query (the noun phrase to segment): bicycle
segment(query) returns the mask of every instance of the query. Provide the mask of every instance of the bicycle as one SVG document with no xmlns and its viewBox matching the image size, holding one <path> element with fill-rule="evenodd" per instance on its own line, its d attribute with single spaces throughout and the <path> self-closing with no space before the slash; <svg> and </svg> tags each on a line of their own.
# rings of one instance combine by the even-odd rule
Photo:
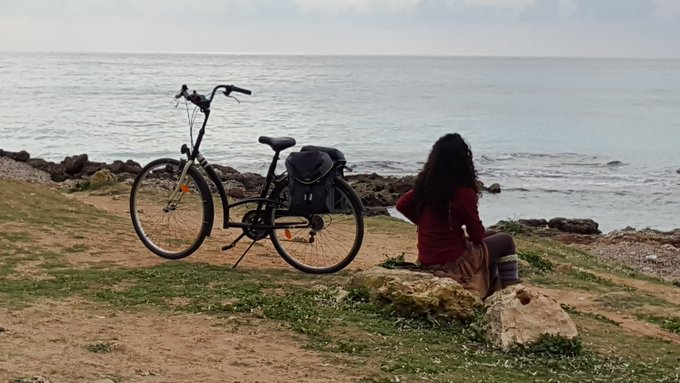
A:
<svg viewBox="0 0 680 383">
<path fill-rule="evenodd" d="M 143 168 L 133 182 L 130 198 L 130 212 L 134 229 L 144 245 L 156 255 L 171 260 L 182 259 L 194 253 L 212 232 L 215 212 L 213 195 L 204 175 L 213 183 L 223 209 L 223 229 L 239 228 L 243 231 L 233 242 L 222 247 L 223 252 L 233 248 L 245 237 L 253 240 L 233 266 L 237 266 L 256 242 L 269 238 L 275 249 L 286 262 L 300 271 L 316 274 L 334 273 L 341 270 L 352 262 L 360 249 L 364 237 L 363 205 L 351 186 L 344 180 L 345 158 L 337 149 L 325 147 L 303 147 L 301 151 L 321 151 L 333 158 L 332 181 L 334 205 L 332 210 L 324 214 L 293 214 L 288 210 L 290 181 L 287 172 L 275 174 L 280 152 L 296 145 L 295 138 L 259 136 L 258 141 L 271 147 L 274 153 L 258 197 L 239 199 L 231 205 L 221 179 L 199 150 L 211 111 L 210 107 L 217 91 L 221 90 L 225 96 L 236 99 L 231 93 L 252 94 L 250 90 L 231 85 L 217 85 L 208 98 L 194 91 L 190 93 L 184 84 L 174 99 L 184 98 L 189 113 L 187 100 L 195 105 L 193 117 L 189 117 L 191 147 L 184 143 L 181 148 L 182 159 L 163 158 L 152 161 Z M 204 121 L 194 144 L 193 138 L 193 125 L 198 109 L 204 114 Z M 240 220 L 230 221 L 230 211 L 242 211 L 246 207 Z"/>
</svg>

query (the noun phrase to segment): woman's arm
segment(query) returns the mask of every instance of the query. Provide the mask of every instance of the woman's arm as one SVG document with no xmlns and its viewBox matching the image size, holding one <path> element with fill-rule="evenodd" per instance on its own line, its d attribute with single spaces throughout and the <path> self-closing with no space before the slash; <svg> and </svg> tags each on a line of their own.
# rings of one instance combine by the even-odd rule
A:
<svg viewBox="0 0 680 383">
<path fill-rule="evenodd" d="M 417 225 L 418 223 L 415 204 L 413 199 L 414 193 L 413 189 L 411 189 L 400 198 L 395 206 L 397 210 L 412 222 Z"/>
<path fill-rule="evenodd" d="M 458 201 L 459 211 L 466 227 L 466 231 L 471 241 L 478 244 L 481 243 L 485 235 L 485 229 L 480 219 L 477 206 L 478 202 L 478 197 L 476 192 L 470 188 L 460 188 L 458 192 Z"/>
</svg>

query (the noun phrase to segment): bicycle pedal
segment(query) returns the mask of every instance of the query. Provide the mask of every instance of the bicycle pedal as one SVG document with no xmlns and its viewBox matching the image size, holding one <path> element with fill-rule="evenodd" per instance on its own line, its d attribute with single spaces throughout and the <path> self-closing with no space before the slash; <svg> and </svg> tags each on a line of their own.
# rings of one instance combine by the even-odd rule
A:
<svg viewBox="0 0 680 383">
<path fill-rule="evenodd" d="M 235 244 L 231 244 L 227 245 L 221 247 L 222 251 L 227 251 L 235 247 Z"/>
</svg>

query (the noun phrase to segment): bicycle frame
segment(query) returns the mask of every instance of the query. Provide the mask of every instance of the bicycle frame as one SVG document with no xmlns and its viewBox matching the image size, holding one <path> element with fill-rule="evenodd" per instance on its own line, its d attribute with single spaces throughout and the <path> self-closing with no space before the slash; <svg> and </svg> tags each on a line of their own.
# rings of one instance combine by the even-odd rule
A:
<svg viewBox="0 0 680 383">
<path fill-rule="evenodd" d="M 186 176 L 190 168 L 198 161 L 199 165 L 204 169 L 210 180 L 216 187 L 219 195 L 223 210 L 223 229 L 234 228 L 261 230 L 271 230 L 279 228 L 302 228 L 307 227 L 307 222 L 296 225 L 292 223 L 288 223 L 281 225 L 273 225 L 256 224 L 244 222 L 230 222 L 230 209 L 237 206 L 249 203 L 257 203 L 256 213 L 259 214 L 266 205 L 284 205 L 280 202 L 267 198 L 267 194 L 272 184 L 276 182 L 275 170 L 279 159 L 279 151 L 275 151 L 262 187 L 259 197 L 252 197 L 239 200 L 232 204 L 229 204 L 226 192 L 219 177 L 213 168 L 199 150 L 210 114 L 209 103 L 208 106 L 201 109 L 205 116 L 203 123 L 194 146 L 190 149 L 185 145 L 182 146 L 181 152 L 187 155 L 187 161 L 183 168 L 180 180 Z M 210 217 L 208 236 L 210 236 L 212 231 L 214 218 Z M 180 185 L 178 185 L 171 196 L 170 201 L 174 199 L 175 195 L 180 192 Z M 210 99 L 211 101 L 216 91 L 221 87 L 217 86 L 213 91 Z"/>
</svg>

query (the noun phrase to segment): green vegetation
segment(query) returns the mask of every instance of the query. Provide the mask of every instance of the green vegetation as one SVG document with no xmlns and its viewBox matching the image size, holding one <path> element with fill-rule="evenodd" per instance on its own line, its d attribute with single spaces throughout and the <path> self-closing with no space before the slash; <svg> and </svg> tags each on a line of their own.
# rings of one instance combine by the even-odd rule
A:
<svg viewBox="0 0 680 383">
<path fill-rule="evenodd" d="M 583 354 L 583 346 L 580 338 L 568 339 L 558 335 L 543 334 L 536 343 L 524 347 L 518 348 L 517 352 L 524 355 L 553 356 L 577 356 Z"/>
<path fill-rule="evenodd" d="M 518 252 L 518 257 L 523 260 L 527 261 L 531 266 L 539 271 L 543 272 L 554 271 L 554 266 L 552 262 L 542 257 L 534 252 L 528 251 L 526 252 Z"/>
</svg>

